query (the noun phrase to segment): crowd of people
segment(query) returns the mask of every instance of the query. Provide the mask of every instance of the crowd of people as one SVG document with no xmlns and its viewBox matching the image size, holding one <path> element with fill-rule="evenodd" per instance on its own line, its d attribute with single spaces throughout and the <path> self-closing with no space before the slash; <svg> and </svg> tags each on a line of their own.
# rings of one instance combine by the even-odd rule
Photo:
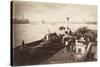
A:
<svg viewBox="0 0 100 67">
<path fill-rule="evenodd" d="M 75 41 L 78 40 L 78 41 L 82 39 L 82 40 L 86 46 L 87 45 L 88 45 L 89 42 L 98 42 L 96 41 L 97 39 L 97 35 L 96 31 L 91 30 L 86 27 L 82 27 L 78 29 L 74 32 L 73 33 L 69 27 L 64 27 L 62 26 L 58 29 L 61 31 L 62 31 L 64 32 L 59 35 L 59 36 L 62 41 L 62 43 L 66 46 L 69 51 L 74 51 Z"/>
<path fill-rule="evenodd" d="M 74 51 L 75 41 L 78 40 L 78 41 L 82 39 L 84 40 L 84 44 L 86 45 L 90 42 L 96 42 L 97 37 L 97 33 L 91 30 L 86 27 L 83 27 L 78 29 L 74 32 L 73 33 L 69 27 L 60 26 L 62 27 L 59 27 L 59 31 L 61 31 L 61 32 L 58 36 L 57 33 L 53 33 L 47 34 L 44 38 L 44 42 L 47 43 L 53 41 L 51 42 L 56 42 L 60 40 L 65 47 L 66 47 L 68 51 Z"/>
</svg>

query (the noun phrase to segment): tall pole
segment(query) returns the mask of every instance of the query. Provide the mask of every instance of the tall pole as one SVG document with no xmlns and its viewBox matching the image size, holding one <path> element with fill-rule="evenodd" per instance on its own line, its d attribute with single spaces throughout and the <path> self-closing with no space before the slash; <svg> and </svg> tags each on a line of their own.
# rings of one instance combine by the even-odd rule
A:
<svg viewBox="0 0 100 67">
<path fill-rule="evenodd" d="M 68 26 L 69 21 L 69 17 L 66 18 L 67 22 L 66 21 L 67 25 Z"/>
</svg>

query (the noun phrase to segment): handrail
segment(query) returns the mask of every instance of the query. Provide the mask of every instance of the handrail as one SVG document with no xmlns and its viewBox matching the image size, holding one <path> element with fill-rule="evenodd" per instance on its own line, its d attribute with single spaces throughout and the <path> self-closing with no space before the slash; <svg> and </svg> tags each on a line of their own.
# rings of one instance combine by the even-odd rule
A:
<svg viewBox="0 0 100 67">
<path fill-rule="evenodd" d="M 81 60 L 82 60 L 83 62 L 86 57 L 92 45 L 92 43 L 91 41 L 88 45 L 84 55 L 83 56 Z"/>
</svg>

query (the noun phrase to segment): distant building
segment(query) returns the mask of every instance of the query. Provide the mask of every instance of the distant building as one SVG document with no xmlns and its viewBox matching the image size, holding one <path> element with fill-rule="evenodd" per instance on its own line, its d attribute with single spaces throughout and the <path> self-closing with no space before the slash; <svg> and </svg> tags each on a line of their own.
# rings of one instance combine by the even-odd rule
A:
<svg viewBox="0 0 100 67">
<path fill-rule="evenodd" d="M 13 24 L 29 24 L 29 20 L 27 19 L 19 19 L 13 18 L 15 19 L 11 19 L 13 20 Z"/>
</svg>

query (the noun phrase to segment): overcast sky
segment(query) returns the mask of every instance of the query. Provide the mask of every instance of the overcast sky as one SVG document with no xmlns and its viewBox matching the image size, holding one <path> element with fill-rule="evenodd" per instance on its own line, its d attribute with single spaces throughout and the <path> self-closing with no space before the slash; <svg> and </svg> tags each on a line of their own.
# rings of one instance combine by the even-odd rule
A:
<svg viewBox="0 0 100 67">
<path fill-rule="evenodd" d="M 29 19 L 31 21 L 40 21 L 42 20 L 50 22 L 50 21 L 55 22 L 64 22 L 66 21 L 66 17 L 69 17 L 70 18 L 70 22 L 77 22 L 92 21 L 96 21 L 97 19 L 97 6 L 93 5 L 82 5 L 70 4 L 66 4 L 50 3 L 46 3 L 36 2 L 26 1 L 28 2 L 21 1 L 17 1 L 13 3 L 13 17 L 15 18 L 19 18 L 19 19 L 23 18 L 23 14 L 25 19 Z"/>
</svg>

